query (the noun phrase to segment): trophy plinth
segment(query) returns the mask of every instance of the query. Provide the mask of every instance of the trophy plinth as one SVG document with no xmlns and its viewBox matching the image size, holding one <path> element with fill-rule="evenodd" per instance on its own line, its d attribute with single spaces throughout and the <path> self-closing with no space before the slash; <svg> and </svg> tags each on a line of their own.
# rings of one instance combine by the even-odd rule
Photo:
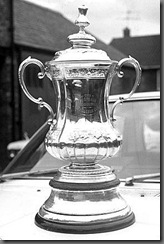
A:
<svg viewBox="0 0 164 244">
<path fill-rule="evenodd" d="M 135 219 L 134 215 L 130 208 L 125 201 L 119 194 L 116 187 L 119 185 L 119 181 L 116 176 L 109 167 L 97 164 L 88 166 L 78 167 L 66 166 L 61 168 L 50 182 L 51 190 L 50 196 L 40 209 L 35 218 L 35 222 L 40 227 L 52 231 L 71 233 L 94 233 L 110 231 L 126 227 L 134 223 Z"/>
<path fill-rule="evenodd" d="M 29 99 L 40 106 L 48 109 L 51 115 L 49 132 L 47 134 L 45 140 L 45 145 L 47 150 L 52 156 L 70 164 L 59 169 L 50 182 L 51 192 L 50 196 L 41 207 L 35 218 L 36 225 L 47 230 L 71 233 L 91 233 L 109 231 L 126 227 L 134 223 L 135 219 L 134 215 L 130 208 L 118 192 L 117 188 L 119 181 L 116 176 L 112 171 L 110 167 L 100 165 L 99 162 L 105 159 L 113 157 L 120 149 L 122 142 L 122 137 L 116 129 L 114 125 L 114 119 L 113 114 L 116 106 L 132 96 L 139 84 L 141 79 L 141 69 L 139 63 L 131 57 L 120 60 L 119 62 L 111 60 L 104 51 L 91 48 L 91 45 L 95 42 L 95 38 L 84 31 L 85 27 L 89 25 L 88 19 L 86 17 L 87 8 L 83 6 L 79 8 L 79 15 L 76 23 L 79 27 L 79 32 L 68 37 L 68 39 L 72 47 L 62 51 L 57 52 L 52 60 L 46 63 L 46 68 L 39 60 L 29 58 L 23 61 L 19 68 L 19 76 L 20 84 L 24 92 Z M 31 63 L 38 65 L 41 70 L 38 77 L 43 78 L 45 74 L 52 82 L 56 96 L 57 109 L 56 116 L 50 105 L 45 102 L 40 98 L 36 99 L 29 93 L 23 79 L 24 69 Z M 111 109 L 109 107 L 109 97 L 112 80 L 115 75 L 122 76 L 121 66 L 128 63 L 134 66 L 136 73 L 136 79 L 131 92 L 124 97 L 120 97 L 113 105 Z"/>
</svg>

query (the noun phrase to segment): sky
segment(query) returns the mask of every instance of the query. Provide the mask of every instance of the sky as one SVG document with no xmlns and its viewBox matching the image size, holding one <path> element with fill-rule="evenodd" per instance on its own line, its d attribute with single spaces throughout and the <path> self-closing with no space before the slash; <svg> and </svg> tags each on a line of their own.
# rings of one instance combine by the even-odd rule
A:
<svg viewBox="0 0 164 244">
<path fill-rule="evenodd" d="M 160 0 L 24 0 L 29 1 L 51 9 L 59 12 L 65 17 L 74 23 L 78 15 L 78 7 L 84 4 L 88 7 L 87 17 L 90 23 L 86 30 L 94 35 L 107 44 L 109 44 L 113 38 L 118 38 L 123 37 L 123 30 L 125 27 L 129 27 L 131 36 L 135 36 L 152 35 L 160 34 Z"/>
</svg>

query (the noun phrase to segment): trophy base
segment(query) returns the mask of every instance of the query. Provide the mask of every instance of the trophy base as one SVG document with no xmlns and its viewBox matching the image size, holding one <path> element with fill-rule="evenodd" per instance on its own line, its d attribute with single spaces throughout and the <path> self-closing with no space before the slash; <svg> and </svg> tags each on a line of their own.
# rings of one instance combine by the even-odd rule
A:
<svg viewBox="0 0 164 244">
<path fill-rule="evenodd" d="M 111 219 L 108 220 L 103 222 L 104 221 L 96 222 L 91 222 L 86 224 L 82 223 L 75 224 L 73 223 L 63 223 L 47 220 L 43 218 L 38 214 L 36 214 L 35 218 L 35 222 L 37 226 L 46 230 L 50 231 L 63 233 L 78 234 L 90 234 L 108 232 L 113 231 L 128 227 L 128 226 L 132 225 L 135 221 L 135 217 L 133 212 L 129 215 L 121 219 L 111 221 Z M 58 216 L 59 218 L 61 217 L 59 216 Z"/>
<path fill-rule="evenodd" d="M 44 229 L 51 231 L 69 233 L 79 233 L 79 234 L 104 232 L 116 230 L 127 227 L 135 222 L 135 216 L 126 202 L 120 195 L 117 190 L 117 186 L 119 185 L 119 181 L 115 175 L 109 167 L 94 164 L 87 167 L 85 166 L 85 171 L 82 166 L 73 165 L 62 167 L 50 182 L 51 189 L 51 193 L 49 197 L 41 207 L 35 218 L 36 225 Z"/>
</svg>

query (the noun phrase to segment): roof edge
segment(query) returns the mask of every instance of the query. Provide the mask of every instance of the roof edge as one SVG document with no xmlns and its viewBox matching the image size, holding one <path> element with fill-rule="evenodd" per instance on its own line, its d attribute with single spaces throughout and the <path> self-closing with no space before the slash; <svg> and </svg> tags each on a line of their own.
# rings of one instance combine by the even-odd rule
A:
<svg viewBox="0 0 164 244">
<path fill-rule="evenodd" d="M 59 15 L 64 17 L 65 16 L 58 11 L 54 10 L 53 10 L 45 6 L 40 5 L 34 2 L 29 1 L 27 0 L 23 0 L 23 2 L 33 6 L 36 6 L 38 8 L 45 9 L 49 11 L 54 13 L 55 11 L 56 14 L 60 14 Z M 15 1 L 19 1 L 21 0 L 17 0 Z"/>
</svg>

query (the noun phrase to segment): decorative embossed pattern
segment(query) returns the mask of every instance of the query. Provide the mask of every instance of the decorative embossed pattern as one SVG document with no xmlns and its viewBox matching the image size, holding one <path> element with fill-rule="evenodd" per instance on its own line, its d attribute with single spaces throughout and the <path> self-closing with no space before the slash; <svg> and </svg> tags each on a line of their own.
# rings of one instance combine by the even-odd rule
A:
<svg viewBox="0 0 164 244">
<path fill-rule="evenodd" d="M 108 69 L 92 68 L 66 68 L 66 78 L 105 78 L 108 71 Z"/>
<path fill-rule="evenodd" d="M 82 79 L 94 78 L 101 79 L 106 77 L 108 71 L 107 67 L 106 69 L 102 68 L 94 68 L 87 67 L 81 68 L 70 68 L 66 67 L 65 70 L 65 75 L 64 75 L 66 79 L 71 79 L 84 78 Z M 60 79 L 65 78 L 62 75 L 62 71 L 54 66 L 54 67 L 51 68 L 51 72 L 50 72 L 53 79 Z M 47 70 L 48 72 L 48 69 Z"/>
</svg>

